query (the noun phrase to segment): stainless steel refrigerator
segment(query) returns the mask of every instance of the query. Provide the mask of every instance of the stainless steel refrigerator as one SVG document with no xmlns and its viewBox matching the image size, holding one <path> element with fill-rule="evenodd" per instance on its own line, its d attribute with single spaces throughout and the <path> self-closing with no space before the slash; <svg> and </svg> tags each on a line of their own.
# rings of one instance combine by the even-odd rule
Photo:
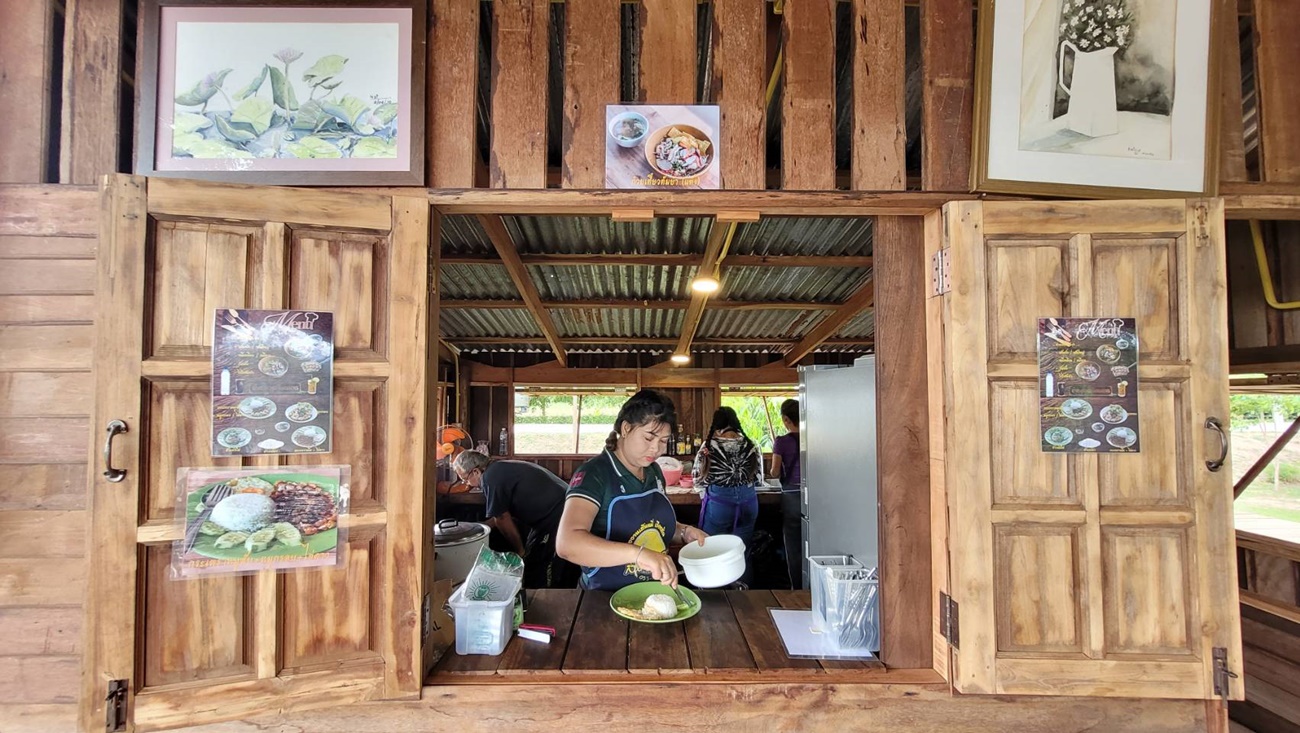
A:
<svg viewBox="0 0 1300 733">
<path fill-rule="evenodd" d="M 804 589 L 808 588 L 808 557 L 819 555 L 851 555 L 869 569 L 879 565 L 879 520 L 877 468 L 875 356 L 863 356 L 849 366 L 821 366 L 799 367 L 802 535 L 804 550 Z"/>
</svg>

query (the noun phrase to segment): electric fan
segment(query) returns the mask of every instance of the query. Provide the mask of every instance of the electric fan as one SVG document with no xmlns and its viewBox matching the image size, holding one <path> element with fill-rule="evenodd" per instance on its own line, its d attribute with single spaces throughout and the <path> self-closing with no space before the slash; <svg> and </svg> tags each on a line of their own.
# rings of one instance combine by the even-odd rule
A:
<svg viewBox="0 0 1300 733">
<path fill-rule="evenodd" d="M 456 455 L 472 448 L 472 441 L 468 433 L 459 424 L 450 424 L 441 428 L 438 435 L 437 460 L 438 464 L 450 466 Z"/>
</svg>

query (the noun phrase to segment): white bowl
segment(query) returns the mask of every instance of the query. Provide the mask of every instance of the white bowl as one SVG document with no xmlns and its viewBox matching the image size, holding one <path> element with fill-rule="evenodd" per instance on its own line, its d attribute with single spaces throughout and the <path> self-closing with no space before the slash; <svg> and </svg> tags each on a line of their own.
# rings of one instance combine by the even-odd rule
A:
<svg viewBox="0 0 1300 733">
<path fill-rule="evenodd" d="M 679 560 L 689 581 L 695 586 L 701 588 L 714 588 L 724 586 L 736 581 L 743 575 L 745 568 L 745 546 L 742 540 L 734 535 L 715 535 L 706 539 L 703 545 L 692 541 L 683 547 L 679 554 Z"/>
<path fill-rule="evenodd" d="M 627 148 L 635 147 L 642 143 L 649 131 L 648 122 L 644 115 L 633 111 L 625 111 L 615 115 L 610 121 L 607 127 L 607 131 L 610 136 L 619 146 Z M 630 139 L 621 137 L 614 132 L 617 125 L 625 120 L 636 120 L 641 123 L 642 135 Z"/>
</svg>

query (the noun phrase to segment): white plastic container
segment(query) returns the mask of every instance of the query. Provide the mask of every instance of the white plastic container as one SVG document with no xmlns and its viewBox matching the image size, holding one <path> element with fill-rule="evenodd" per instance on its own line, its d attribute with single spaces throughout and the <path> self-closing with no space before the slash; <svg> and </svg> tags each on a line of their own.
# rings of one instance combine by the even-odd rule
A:
<svg viewBox="0 0 1300 733">
<path fill-rule="evenodd" d="M 514 608 L 515 601 L 513 594 L 504 601 L 483 601 L 469 600 L 464 597 L 467 584 L 463 584 L 447 601 L 454 611 L 457 655 L 498 655 L 504 651 L 513 630 Z"/>
<path fill-rule="evenodd" d="M 822 556 L 809 556 L 809 586 L 811 598 L 812 622 L 813 631 L 823 631 L 827 629 L 826 614 L 825 580 L 830 570 L 839 568 L 848 569 L 860 569 L 864 567 L 860 562 L 847 555 L 826 555 Z"/>
<path fill-rule="evenodd" d="M 734 535 L 715 535 L 706 538 L 703 545 L 693 542 L 689 543 L 682 548 L 679 554 L 679 560 L 689 581 L 698 588 L 715 588 L 727 585 L 736 581 L 743 575 L 745 568 L 745 545 L 739 537 Z"/>
</svg>

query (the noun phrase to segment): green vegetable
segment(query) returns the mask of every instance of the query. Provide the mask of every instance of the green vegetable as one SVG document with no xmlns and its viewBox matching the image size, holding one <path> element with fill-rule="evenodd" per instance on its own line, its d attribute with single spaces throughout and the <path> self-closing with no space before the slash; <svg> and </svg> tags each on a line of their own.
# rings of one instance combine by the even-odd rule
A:
<svg viewBox="0 0 1300 733">
<path fill-rule="evenodd" d="M 274 526 L 268 526 L 250 534 L 245 541 L 245 550 L 250 553 L 260 552 L 268 548 L 272 542 L 276 540 L 276 531 Z"/>
<path fill-rule="evenodd" d="M 248 537 L 248 533 L 236 531 L 231 531 L 221 535 L 214 541 L 214 546 L 219 549 L 229 549 L 245 542 Z"/>
<path fill-rule="evenodd" d="M 280 522 L 272 525 L 271 527 L 274 531 L 275 540 L 286 546 L 292 547 L 301 545 L 302 541 L 302 537 L 300 531 L 292 524 L 285 522 Z"/>
<path fill-rule="evenodd" d="M 225 534 L 229 531 L 227 529 L 211 521 L 204 521 L 198 530 L 200 534 L 208 536 L 220 536 Z"/>
</svg>

